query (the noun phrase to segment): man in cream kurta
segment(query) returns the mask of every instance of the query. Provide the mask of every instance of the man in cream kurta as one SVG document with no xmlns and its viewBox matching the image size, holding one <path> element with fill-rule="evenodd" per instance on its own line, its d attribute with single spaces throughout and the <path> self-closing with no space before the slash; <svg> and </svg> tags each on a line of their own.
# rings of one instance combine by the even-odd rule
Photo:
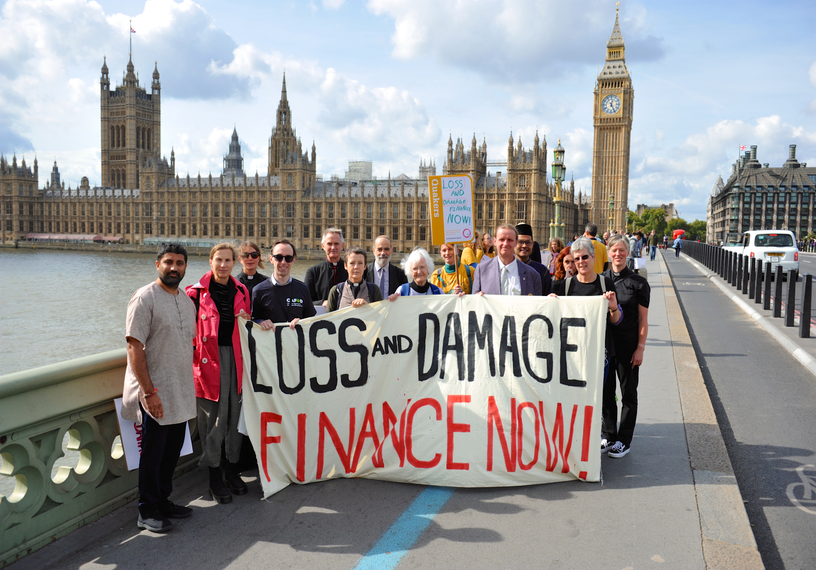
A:
<svg viewBox="0 0 816 570">
<path fill-rule="evenodd" d="M 123 393 L 122 418 L 142 423 L 142 446 L 139 468 L 139 506 L 138 527 L 155 532 L 165 532 L 173 526 L 168 518 L 187 518 L 193 513 L 190 508 L 173 504 L 169 499 L 173 476 L 185 435 L 187 421 L 197 415 L 193 374 L 193 340 L 195 336 L 195 306 L 189 297 L 177 289 L 184 276 L 187 258 L 186 250 L 178 244 L 167 244 L 159 250 L 156 263 L 159 276 L 156 281 L 138 290 L 128 303 L 126 329 L 128 362 Z"/>
</svg>

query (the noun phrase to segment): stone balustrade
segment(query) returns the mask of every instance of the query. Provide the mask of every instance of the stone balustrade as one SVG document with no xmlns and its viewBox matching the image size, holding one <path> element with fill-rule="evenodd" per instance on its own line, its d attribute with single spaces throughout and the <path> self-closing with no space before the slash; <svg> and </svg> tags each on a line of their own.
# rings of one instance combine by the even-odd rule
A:
<svg viewBox="0 0 816 570">
<path fill-rule="evenodd" d="M 126 350 L 121 349 L 0 377 L 0 478 L 5 485 L 0 485 L 0 568 L 61 537 L 134 499 L 137 493 L 137 471 L 128 472 L 119 436 L 119 428 L 113 399 L 121 397 L 126 363 Z M 189 469 L 196 461 L 197 453 L 180 461 L 179 471 Z"/>
</svg>

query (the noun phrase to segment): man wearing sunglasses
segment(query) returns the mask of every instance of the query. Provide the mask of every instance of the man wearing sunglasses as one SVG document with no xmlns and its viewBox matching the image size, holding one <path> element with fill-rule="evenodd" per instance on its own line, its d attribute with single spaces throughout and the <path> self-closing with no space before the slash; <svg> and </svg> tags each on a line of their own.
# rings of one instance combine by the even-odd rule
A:
<svg viewBox="0 0 816 570">
<path fill-rule="evenodd" d="M 296 251 L 294 245 L 285 238 L 275 243 L 269 258 L 273 266 L 273 272 L 270 278 L 255 287 L 252 297 L 253 321 L 257 323 L 265 330 L 274 330 L 274 323 L 288 323 L 293 330 L 301 318 L 308 318 L 316 314 L 308 288 L 304 283 L 292 278 L 290 274 L 291 268 L 296 258 Z"/>
</svg>

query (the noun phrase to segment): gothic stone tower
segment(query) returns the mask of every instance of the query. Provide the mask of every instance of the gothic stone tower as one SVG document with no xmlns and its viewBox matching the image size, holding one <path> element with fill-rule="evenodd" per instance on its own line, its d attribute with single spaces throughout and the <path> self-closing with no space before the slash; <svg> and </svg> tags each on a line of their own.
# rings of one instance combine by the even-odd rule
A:
<svg viewBox="0 0 816 570">
<path fill-rule="evenodd" d="M 0 241 L 7 242 L 24 239 L 27 233 L 43 232 L 42 211 L 42 202 L 38 203 L 41 193 L 38 187 L 38 161 L 34 159 L 33 168 L 27 165 L 25 159 L 19 165 L 15 154 L 10 163 L 4 156 L 0 155 L 0 224 Z"/>
<path fill-rule="evenodd" d="M 628 207 L 628 190 L 631 132 L 634 94 L 631 79 L 624 59 L 624 43 L 619 26 L 619 13 L 616 18 L 612 34 L 607 45 L 606 61 L 597 79 L 594 94 L 594 137 L 592 183 L 592 203 L 591 220 L 604 229 L 625 229 Z"/>
<path fill-rule="evenodd" d="M 108 69 L 105 61 L 101 69 L 101 132 L 102 176 L 101 185 L 114 188 L 140 188 L 140 168 L 147 163 L 157 163 L 160 156 L 161 125 L 160 88 L 159 73 L 156 66 L 153 73 L 152 89 L 150 93 L 140 86 L 132 61 L 129 56 L 126 74 L 121 85 L 116 86 L 115 90 L 111 91 Z"/>
<path fill-rule="evenodd" d="M 280 186 L 284 190 L 297 188 L 304 190 L 312 187 L 315 181 L 316 173 L 316 150 L 313 142 L 310 160 L 308 153 L 303 153 L 301 142 L 292 126 L 292 119 L 287 96 L 285 74 L 283 78 L 281 97 L 276 116 L 276 124 L 270 139 L 268 159 L 268 176 L 279 176 Z"/>
</svg>

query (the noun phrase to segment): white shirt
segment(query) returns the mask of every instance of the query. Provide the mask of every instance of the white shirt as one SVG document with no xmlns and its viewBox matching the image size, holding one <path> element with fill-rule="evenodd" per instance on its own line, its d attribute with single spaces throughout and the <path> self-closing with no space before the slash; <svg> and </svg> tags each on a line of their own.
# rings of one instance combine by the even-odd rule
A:
<svg viewBox="0 0 816 570">
<path fill-rule="evenodd" d="M 274 271 L 273 273 L 270 277 L 270 280 L 273 285 L 274 286 L 278 286 L 287 285 L 292 282 L 292 278 L 290 274 L 289 279 L 286 283 L 282 284 L 278 282 L 277 281 L 274 276 Z"/>
<path fill-rule="evenodd" d="M 498 265 L 500 280 L 501 285 L 501 276 L 503 268 L 507 267 L 508 275 L 507 273 L 508 285 L 508 295 L 521 295 L 521 282 L 519 274 L 517 261 L 515 258 L 506 266 L 502 263 L 501 259 L 498 256 L 496 257 Z"/>
</svg>

